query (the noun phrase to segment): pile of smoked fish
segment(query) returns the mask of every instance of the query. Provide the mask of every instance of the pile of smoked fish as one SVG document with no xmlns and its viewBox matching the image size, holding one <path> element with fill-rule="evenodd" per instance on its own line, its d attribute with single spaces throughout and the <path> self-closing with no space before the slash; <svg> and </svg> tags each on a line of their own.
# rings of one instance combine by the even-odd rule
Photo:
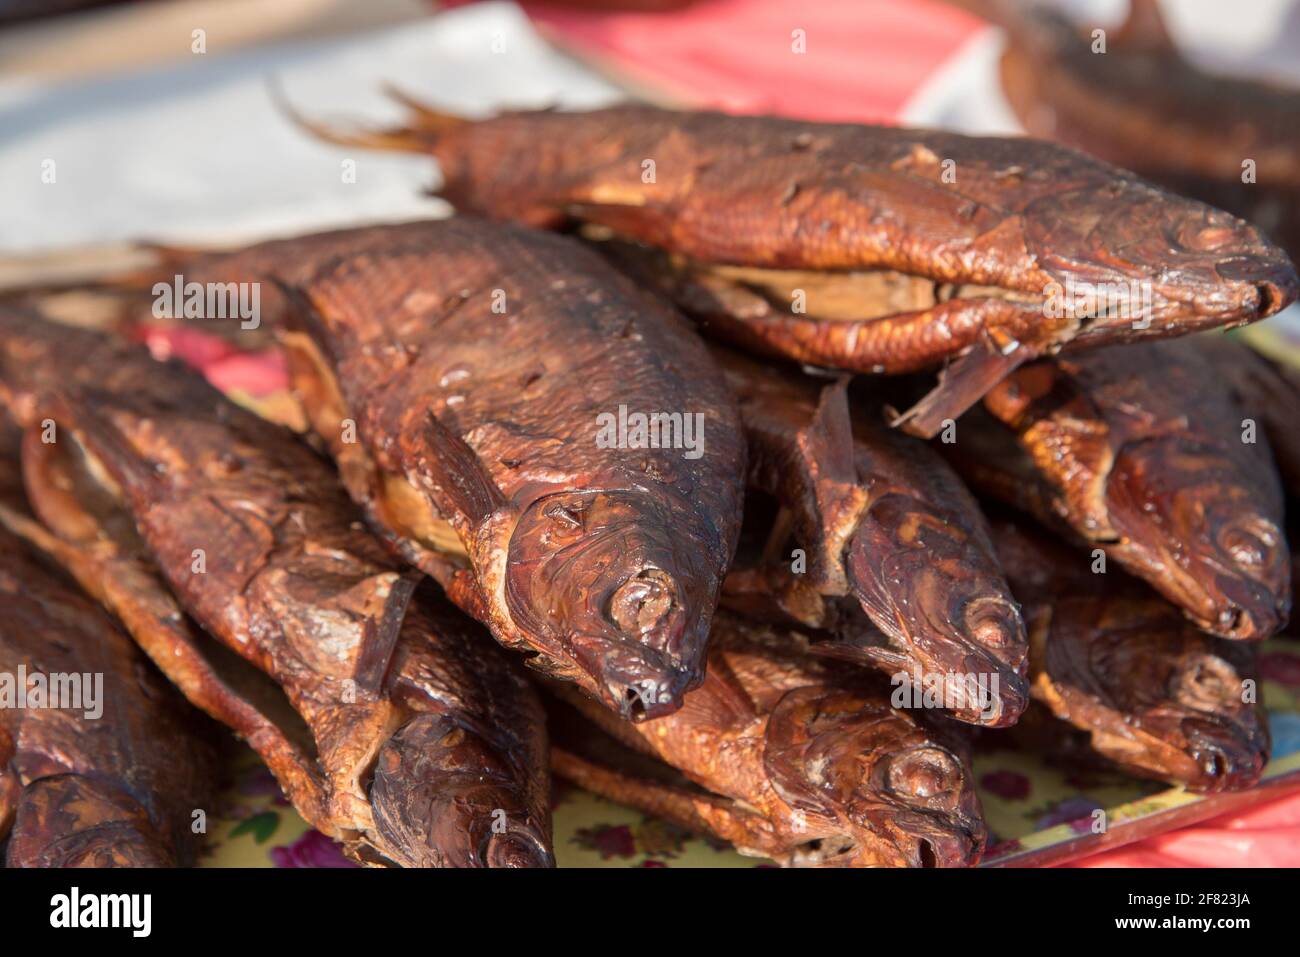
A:
<svg viewBox="0 0 1300 957">
<path fill-rule="evenodd" d="M 622 106 L 590 112 L 518 112 L 469 122 L 398 95 L 410 113 L 400 129 L 306 127 L 327 141 L 424 153 L 437 162 L 452 218 L 347 229 L 222 250 L 158 250 L 157 264 L 80 287 L 110 318 L 72 323 L 49 307 L 68 289 L 14 291 L 0 305 L 0 536 L 0 667 L 104 674 L 107 705 L 99 722 L 61 710 L 0 709 L 0 827 L 6 864 L 187 864 L 213 775 L 214 729 L 223 724 L 262 757 L 301 816 L 360 862 L 380 866 L 551 866 L 551 774 L 756 855 L 796 866 L 960 866 L 978 863 L 988 838 L 968 759 L 991 740 L 1207 792 L 1252 788 L 1269 758 L 1269 733 L 1255 690 L 1254 645 L 1287 630 L 1293 581 L 1285 508 L 1300 499 L 1300 377 L 1223 333 L 1291 305 L 1300 287 L 1292 261 L 1251 223 L 1052 142 Z M 293 409 L 234 402 L 187 365 L 150 351 L 148 329 L 187 325 L 284 359 Z M 256 323 L 214 313 L 211 290 L 258 289 Z M 201 296 L 157 308 L 174 276 Z"/>
</svg>

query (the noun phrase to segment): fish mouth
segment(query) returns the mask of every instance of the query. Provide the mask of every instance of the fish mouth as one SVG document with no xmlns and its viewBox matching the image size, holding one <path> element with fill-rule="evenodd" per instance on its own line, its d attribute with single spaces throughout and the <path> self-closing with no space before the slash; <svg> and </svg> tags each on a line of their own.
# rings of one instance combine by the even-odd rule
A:
<svg viewBox="0 0 1300 957">
<path fill-rule="evenodd" d="M 479 859 L 489 868 L 549 868 L 555 865 L 550 851 L 537 835 L 526 830 L 512 829 L 501 833 L 489 833 L 480 844 Z"/>
<path fill-rule="evenodd" d="M 1269 738 L 1264 725 L 1254 722 L 1249 724 L 1200 715 L 1183 719 L 1178 726 L 1186 742 L 1185 751 L 1194 763 L 1196 771 L 1186 783 L 1189 789 L 1204 792 L 1231 791 L 1251 787 L 1258 781 L 1269 756 Z"/>
<path fill-rule="evenodd" d="M 909 815 L 904 812 L 896 816 L 898 821 L 905 822 L 906 834 L 901 833 L 895 838 L 894 845 L 897 855 L 909 868 L 939 868 L 972 867 L 980 862 L 987 842 L 987 830 L 981 823 L 956 819 L 941 823 L 926 815 Z"/>
<path fill-rule="evenodd" d="M 852 833 L 838 833 L 819 837 L 796 847 L 790 855 L 793 866 L 840 867 L 902 866 L 916 868 L 954 868 L 975 866 L 981 859 L 987 838 L 984 826 L 974 823 L 958 827 L 936 826 L 920 815 L 909 820 L 905 829 L 911 833 L 896 832 L 883 854 L 878 841 L 865 842 Z"/>
<path fill-rule="evenodd" d="M 528 769 L 517 766 L 504 751 L 477 730 L 443 715 L 424 713 L 409 720 L 380 748 L 369 793 L 376 827 L 384 842 L 379 849 L 388 858 L 406 867 L 554 867 L 548 826 L 530 806 Z"/>
<path fill-rule="evenodd" d="M 1300 295 L 1300 284 L 1294 263 L 1280 254 L 1272 258 L 1242 257 L 1223 260 L 1215 265 L 1215 271 L 1223 281 L 1240 289 L 1240 298 L 1247 309 L 1253 304 L 1255 318 L 1265 318 L 1273 315 L 1295 302 Z"/>
<path fill-rule="evenodd" d="M 1271 497 L 1225 460 L 1221 452 L 1198 443 L 1157 438 L 1126 446 L 1116 458 L 1107 480 L 1106 497 L 1113 524 L 1124 546 L 1151 573 L 1150 582 L 1174 603 L 1178 604 L 1199 627 L 1213 634 L 1236 640 L 1265 640 L 1285 626 L 1290 616 L 1290 557 L 1280 524 L 1257 507 Z"/>
<path fill-rule="evenodd" d="M 680 708 L 686 692 L 695 687 L 703 680 L 703 669 L 693 670 L 675 666 L 663 655 L 653 649 L 623 641 L 612 641 L 606 636 L 571 635 L 568 640 L 576 661 L 593 681 L 595 696 L 624 719 L 637 722 L 671 714 Z"/>
<path fill-rule="evenodd" d="M 1116 207 L 1116 185 L 1086 188 L 1041 200 L 1034 206 L 1039 215 L 1029 217 L 1028 245 L 1046 271 L 1067 286 L 1106 293 L 1106 302 L 1116 301 L 1112 293 L 1129 295 L 1120 311 L 1095 312 L 1075 337 L 1081 341 L 1168 335 L 1171 327 L 1186 332 L 1252 322 L 1272 315 L 1294 302 L 1300 293 L 1300 277 L 1284 251 L 1264 238 L 1256 227 L 1223 211 L 1196 201 L 1175 197 L 1142 184 L 1127 183 L 1122 186 L 1131 199 Z M 1073 241 L 1062 241 L 1062 233 L 1071 234 Z M 1099 217 L 1099 207 L 1112 211 Z"/>
<path fill-rule="evenodd" d="M 505 593 L 508 608 L 517 625 L 577 664 L 586 677 L 586 689 L 626 717 L 637 720 L 671 712 L 681 705 L 681 695 L 701 680 L 709 625 L 722 577 L 705 566 L 704 556 L 715 550 L 683 528 L 676 508 L 638 490 L 588 490 L 550 494 L 534 501 L 521 517 L 510 542 Z"/>
</svg>

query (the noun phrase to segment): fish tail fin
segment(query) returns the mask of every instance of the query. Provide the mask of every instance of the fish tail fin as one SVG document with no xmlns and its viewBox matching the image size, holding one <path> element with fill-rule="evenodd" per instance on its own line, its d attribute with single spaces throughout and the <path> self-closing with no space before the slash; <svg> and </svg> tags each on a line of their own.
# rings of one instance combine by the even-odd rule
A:
<svg viewBox="0 0 1300 957">
<path fill-rule="evenodd" d="M 433 133 L 448 132 L 467 125 L 473 121 L 460 115 L 437 109 L 422 101 L 393 84 L 385 81 L 381 86 L 381 92 L 408 110 L 412 116 L 411 128 Z"/>
<path fill-rule="evenodd" d="M 333 125 L 309 118 L 297 110 L 288 100 L 278 85 L 271 80 L 268 84 L 268 93 L 275 107 L 293 124 L 319 140 L 341 146 L 355 146 L 367 149 L 425 154 L 429 153 L 437 137 L 419 124 L 388 129 Z"/>
</svg>

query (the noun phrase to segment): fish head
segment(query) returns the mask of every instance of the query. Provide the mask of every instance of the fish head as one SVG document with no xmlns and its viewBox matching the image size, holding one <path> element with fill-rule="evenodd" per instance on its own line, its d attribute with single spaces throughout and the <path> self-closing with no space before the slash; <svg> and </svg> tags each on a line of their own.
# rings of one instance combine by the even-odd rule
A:
<svg viewBox="0 0 1300 957">
<path fill-rule="evenodd" d="M 382 839 L 378 849 L 389 859 L 406 867 L 485 867 L 530 868 L 554 866 L 545 811 L 529 807 L 521 799 L 533 770 L 517 766 L 484 730 L 445 715 L 426 713 L 411 718 L 383 746 L 377 758 L 370 794 L 376 828 Z"/>
<path fill-rule="evenodd" d="M 998 727 L 1014 724 L 1028 703 L 1027 664 L 1028 644 L 1019 606 L 1013 599 L 995 557 L 958 516 L 904 495 L 890 493 L 874 502 L 848 546 L 847 564 L 851 588 L 875 624 L 891 639 L 891 647 L 902 655 L 879 661 L 889 671 L 919 667 L 924 675 L 945 676 L 961 700 L 952 700 L 951 715 L 964 721 Z M 975 695 L 965 694 L 965 689 L 979 689 Z"/>
<path fill-rule="evenodd" d="M 598 489 L 553 493 L 536 499 L 523 513 L 510 540 L 505 597 L 512 616 L 528 630 L 553 637 L 590 680 L 584 684 L 609 706 L 635 721 L 676 711 L 685 691 L 699 683 L 710 620 L 721 582 L 721 570 L 709 567 L 704 556 L 723 552 L 718 543 L 703 541 L 692 531 L 699 523 L 691 509 L 641 489 Z"/>
<path fill-rule="evenodd" d="M 1269 738 L 1262 714 L 1247 692 L 1252 674 L 1251 649 L 1200 632 L 1157 598 L 1111 600 L 1100 611 L 1094 601 L 1079 599 L 1056 610 L 1047 655 L 1047 674 L 1064 695 L 1085 693 L 1087 698 L 1069 703 L 1070 712 L 1085 716 L 1096 748 L 1104 754 L 1112 743 L 1118 760 L 1149 770 L 1154 776 L 1178 780 L 1199 791 L 1235 790 L 1251 786 L 1258 778 L 1269 756 Z"/>
<path fill-rule="evenodd" d="M 798 814 L 794 817 L 814 838 L 806 846 L 820 855 L 816 863 L 846 866 L 963 866 L 977 864 L 988 836 L 970 768 L 962 756 L 909 715 L 891 707 L 886 697 L 869 691 L 809 685 L 787 693 L 777 704 L 768 721 L 764 758 L 766 773 L 778 795 Z"/>
<path fill-rule="evenodd" d="M 1136 561 L 1154 570 L 1163 593 L 1186 611 L 1201 629 L 1229 638 L 1259 640 L 1278 632 L 1288 621 L 1291 606 L 1289 549 L 1281 525 L 1280 492 L 1253 472 L 1247 473 L 1224 450 L 1175 435 L 1140 440 L 1125 445 L 1116 457 L 1107 479 L 1106 496 L 1112 526 Z"/>
<path fill-rule="evenodd" d="M 1049 195 L 1035 201 L 1027 214 L 1026 247 L 1053 282 L 1047 298 L 1060 293 L 1056 304 L 1077 315 L 1080 324 L 1074 342 L 1092 345 L 1244 324 L 1271 316 L 1296 300 L 1300 285 L 1295 267 L 1284 251 L 1267 240 L 1256 227 L 1214 207 L 1151 187 L 1135 179 L 1109 176 L 1096 185 Z"/>
<path fill-rule="evenodd" d="M 110 783 L 81 774 L 65 773 L 38 778 L 24 789 L 23 799 L 13 819 L 4 860 L 9 867 L 67 868 L 76 867 L 108 868 L 113 867 L 157 868 L 178 866 L 177 850 L 155 826 L 147 810 L 121 789 Z"/>
</svg>

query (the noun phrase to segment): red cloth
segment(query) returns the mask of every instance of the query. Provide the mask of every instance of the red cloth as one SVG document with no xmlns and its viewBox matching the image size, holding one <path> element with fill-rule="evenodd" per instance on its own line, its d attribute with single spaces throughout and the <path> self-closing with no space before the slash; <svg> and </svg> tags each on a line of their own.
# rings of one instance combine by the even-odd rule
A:
<svg viewBox="0 0 1300 957">
<path fill-rule="evenodd" d="M 767 112 L 820 120 L 891 122 L 920 85 L 985 25 L 970 15 L 934 0 L 703 0 L 674 13 L 590 12 L 540 0 L 523 0 L 522 5 L 539 28 L 569 48 L 611 67 L 619 75 L 695 106 L 716 106 L 732 112 Z M 795 30 L 803 31 L 806 53 L 792 52 Z"/>
<path fill-rule="evenodd" d="M 1078 867 L 1295 867 L 1300 864 L 1300 793 L 1289 798 L 1237 812 L 1199 824 L 1173 831 L 1124 847 L 1090 856 L 1070 865 Z"/>
</svg>

